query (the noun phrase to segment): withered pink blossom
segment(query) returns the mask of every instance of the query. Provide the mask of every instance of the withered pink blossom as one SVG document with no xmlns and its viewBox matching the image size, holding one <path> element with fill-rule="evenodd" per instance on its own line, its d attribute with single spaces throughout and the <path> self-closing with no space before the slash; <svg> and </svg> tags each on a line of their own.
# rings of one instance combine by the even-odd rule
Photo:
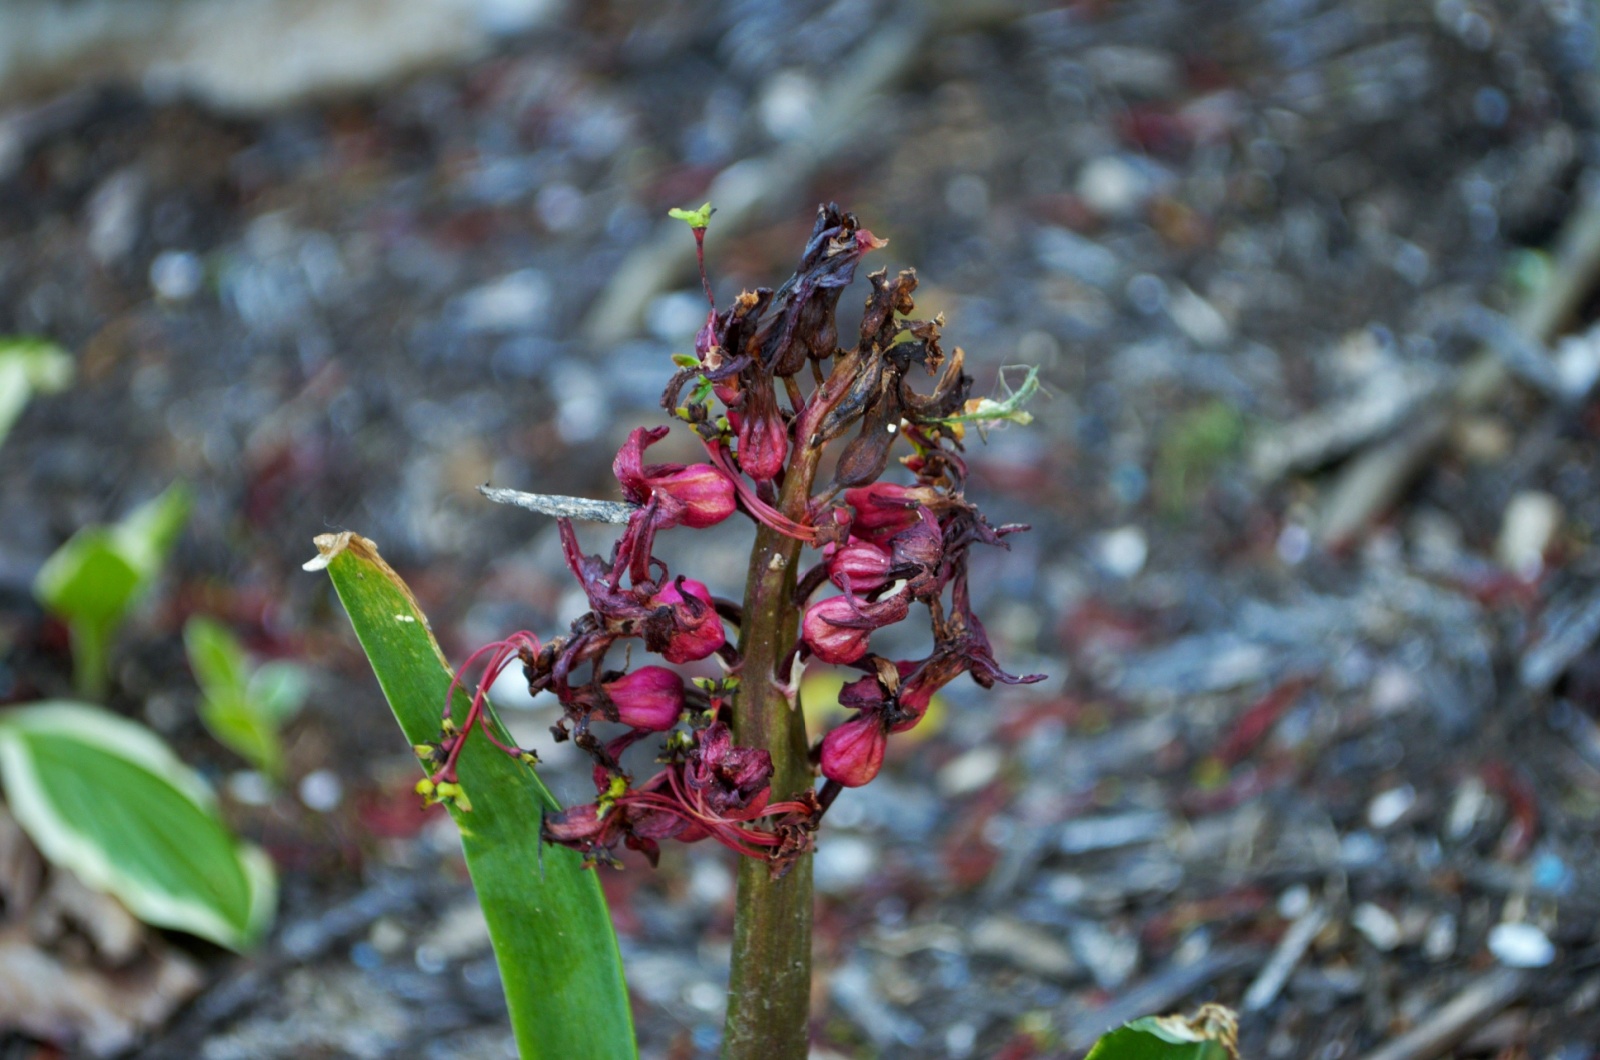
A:
<svg viewBox="0 0 1600 1060">
<path fill-rule="evenodd" d="M 545 816 L 540 832 L 545 840 L 580 850 L 588 861 L 614 861 L 614 848 L 620 843 L 644 853 L 654 864 L 659 852 L 657 839 L 671 838 L 690 843 L 708 837 L 744 855 L 761 858 L 783 849 L 788 859 L 810 847 L 797 833 L 809 835 L 820 807 L 811 796 L 775 803 L 770 800 L 771 758 L 765 750 L 734 746 L 726 724 L 718 722 L 691 732 L 689 750 L 640 787 L 626 787 L 627 776 L 600 769 L 595 770 L 595 785 L 602 795 L 599 801 Z M 610 795 L 614 779 L 620 778 L 625 788 L 621 794 Z M 771 820 L 771 829 L 742 827 L 761 820 Z"/>
<path fill-rule="evenodd" d="M 885 543 L 897 534 L 918 524 L 920 520 L 919 507 L 923 500 L 921 490 L 891 483 L 877 482 L 870 485 L 846 490 L 844 496 L 846 501 L 855 511 L 851 534 L 874 543 Z"/>
<path fill-rule="evenodd" d="M 697 529 L 714 525 L 729 517 L 736 508 L 734 485 L 721 471 L 708 464 L 643 464 L 643 451 L 667 434 L 668 427 L 634 429 L 613 462 L 613 471 L 628 500 L 643 506 L 654 499 L 659 507 L 653 524 L 658 530 L 679 524 Z"/>
<path fill-rule="evenodd" d="M 904 619 L 909 609 L 909 598 L 901 593 L 873 603 L 862 603 L 847 594 L 821 600 L 808 609 L 802 620 L 802 639 L 812 653 L 823 662 L 838 665 L 854 663 L 866 654 L 871 631 Z"/>
<path fill-rule="evenodd" d="M 840 588 L 859 593 L 869 593 L 882 588 L 890 583 L 890 573 L 893 563 L 890 555 L 874 544 L 852 539 L 847 545 L 829 549 L 826 560 L 829 579 Z"/>
<path fill-rule="evenodd" d="M 772 480 L 782 470 L 787 453 L 787 427 L 778 408 L 770 381 L 764 380 L 761 384 L 747 389 L 744 407 L 740 413 L 737 460 L 740 470 L 758 483 Z"/>
<path fill-rule="evenodd" d="M 709 590 L 702 582 L 680 577 L 663 586 L 649 600 L 649 605 L 657 609 L 657 614 L 668 611 L 666 621 L 659 623 L 654 630 L 647 621 L 646 630 L 647 647 L 659 653 L 670 662 L 680 664 L 697 661 L 713 654 L 726 643 L 726 635 Z"/>
</svg>

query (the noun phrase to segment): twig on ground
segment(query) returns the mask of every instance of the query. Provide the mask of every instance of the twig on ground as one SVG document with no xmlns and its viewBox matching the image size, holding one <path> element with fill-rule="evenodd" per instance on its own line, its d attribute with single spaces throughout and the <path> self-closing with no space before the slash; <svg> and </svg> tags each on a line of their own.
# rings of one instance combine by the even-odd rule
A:
<svg viewBox="0 0 1600 1060">
<path fill-rule="evenodd" d="M 716 204 L 716 224 L 707 231 L 706 246 L 710 252 L 781 206 L 790 204 L 818 173 L 854 143 L 860 143 L 887 91 L 912 70 L 933 35 L 1007 21 L 1023 13 L 1022 5 L 1006 0 L 943 0 L 939 3 L 904 5 L 902 14 L 889 20 L 836 67 L 839 71 L 817 105 L 810 133 L 779 145 L 764 155 L 737 161 L 717 174 L 702 197 Z M 625 259 L 589 311 L 582 328 L 586 339 L 597 345 L 613 344 L 634 334 L 651 299 L 694 271 L 695 247 L 682 238 L 682 223 L 664 219 L 651 236 Z"/>
<path fill-rule="evenodd" d="M 1249 969 L 1261 961 L 1261 951 L 1246 949 L 1214 950 L 1189 964 L 1174 964 L 1145 980 L 1107 1005 L 1088 1012 L 1075 1012 L 1067 1019 L 1066 1044 L 1070 1050 L 1087 1050 L 1102 1035 L 1128 1021 L 1153 1013 L 1164 1012 L 1217 979 Z"/>
<path fill-rule="evenodd" d="M 1324 505 L 1316 532 L 1321 542 L 1331 545 L 1346 543 L 1382 511 L 1392 505 L 1415 474 L 1447 436 L 1454 418 L 1484 406 L 1504 387 L 1510 375 L 1504 357 L 1493 349 L 1480 349 L 1461 370 L 1450 393 L 1437 400 L 1432 415 L 1419 411 L 1417 425 L 1356 458 L 1344 469 Z M 1546 346 L 1593 286 L 1600 271 L 1600 191 L 1591 191 L 1565 228 L 1557 247 L 1549 281 L 1521 306 L 1514 319 L 1516 332 L 1527 342 Z"/>
<path fill-rule="evenodd" d="M 1518 999 L 1531 984 L 1530 972 L 1521 969 L 1497 968 L 1480 976 L 1431 1016 L 1414 1028 L 1367 1055 L 1366 1060 L 1428 1060 L 1443 1054 L 1472 1030 Z"/>
<path fill-rule="evenodd" d="M 1265 1008 L 1275 1000 L 1295 967 L 1303 957 L 1312 942 L 1328 921 L 1328 910 L 1319 904 L 1308 910 L 1290 925 L 1267 963 L 1245 993 L 1242 1004 L 1246 1012 L 1254 1012 Z"/>
</svg>

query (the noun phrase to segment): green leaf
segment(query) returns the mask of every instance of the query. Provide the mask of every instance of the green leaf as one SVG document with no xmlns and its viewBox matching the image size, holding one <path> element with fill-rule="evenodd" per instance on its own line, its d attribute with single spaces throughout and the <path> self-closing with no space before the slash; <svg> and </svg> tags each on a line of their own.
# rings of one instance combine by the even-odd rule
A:
<svg viewBox="0 0 1600 1060">
<path fill-rule="evenodd" d="M 83 527 L 49 558 L 36 575 L 33 587 L 36 598 L 47 610 L 65 620 L 71 630 L 78 691 L 87 698 L 102 698 L 106 683 L 107 652 L 111 640 L 129 610 L 155 580 L 189 513 L 188 489 L 178 482 L 112 527 Z"/>
<path fill-rule="evenodd" d="M 113 894 L 139 918 L 154 925 L 186 931 L 239 951 L 251 946 L 269 923 L 276 903 L 276 881 L 270 862 L 258 848 L 238 842 L 221 822 L 208 788 L 152 731 L 94 706 L 55 700 L 0 713 L 0 773 L 11 812 L 48 859 L 75 872 L 88 886 Z"/>
<path fill-rule="evenodd" d="M 185 624 L 184 637 L 189 662 L 202 694 L 199 716 L 214 738 L 275 779 L 283 779 L 283 751 L 279 728 L 298 709 L 305 692 L 304 672 L 291 664 L 269 663 L 252 672 L 243 647 L 228 629 L 206 616 L 195 615 Z"/>
<path fill-rule="evenodd" d="M 574 851 L 553 846 L 540 851 L 540 815 L 559 806 L 532 771 L 493 747 L 487 740 L 473 737 L 458 760 L 458 777 L 472 804 L 471 813 L 449 807 L 461 833 L 467 863 L 490 930 L 518 1046 L 524 1060 L 573 1057 L 616 1058 L 637 1056 L 630 1010 L 617 943 L 597 877 Z M 306 569 L 327 569 L 408 743 L 421 745 L 439 739 L 441 713 L 452 674 L 413 595 L 368 540 L 348 532 L 316 538 L 320 554 Z M 464 719 L 470 707 L 466 692 L 458 690 L 453 716 Z M 491 711 L 486 720 L 508 744 L 510 738 Z"/>
<path fill-rule="evenodd" d="M 247 687 L 247 696 L 257 711 L 280 727 L 297 713 L 305 701 L 308 690 L 308 680 L 305 670 L 297 664 L 284 661 L 274 661 L 260 665 L 251 675 Z"/>
<path fill-rule="evenodd" d="M 698 210 L 691 210 L 679 208 L 668 209 L 668 217 L 683 221 L 692 228 L 699 229 L 705 229 L 714 210 L 711 204 L 708 200 Z"/>
<path fill-rule="evenodd" d="M 695 355 L 682 353 L 676 353 L 671 356 L 672 363 L 681 368 L 698 368 L 700 364 L 699 360 Z"/>
<path fill-rule="evenodd" d="M 114 527 L 117 544 L 136 566 L 146 582 L 153 581 L 178 538 L 189 516 L 192 501 L 187 486 L 180 481 L 168 487 L 163 493 L 136 508 Z"/>
<path fill-rule="evenodd" d="M 1139 1018 L 1100 1038 L 1085 1060 L 1237 1060 L 1237 1017 L 1229 1010 L 1219 1005 L 1208 1004 L 1201 1007 L 1193 1017 L 1169 1016 Z"/>
<path fill-rule="evenodd" d="M 57 393 L 70 385 L 73 377 L 73 362 L 71 356 L 54 344 L 38 339 L 9 337 L 0 339 L 0 445 L 34 393 Z"/>
</svg>

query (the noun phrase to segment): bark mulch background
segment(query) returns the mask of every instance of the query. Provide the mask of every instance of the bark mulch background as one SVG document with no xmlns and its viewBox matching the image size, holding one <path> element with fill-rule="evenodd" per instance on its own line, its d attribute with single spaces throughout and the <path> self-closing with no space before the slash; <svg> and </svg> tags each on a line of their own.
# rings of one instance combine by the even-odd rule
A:
<svg viewBox="0 0 1600 1060">
<path fill-rule="evenodd" d="M 1217 1000 L 1241 1009 L 1243 1054 L 1252 1058 L 1591 1057 L 1600 1038 L 1600 552 L 1597 255 L 1582 246 L 1600 173 L 1596 11 L 1581 3 L 1330 0 L 958 5 L 689 1 L 585 4 L 479 61 L 341 98 L 243 118 L 106 84 L 15 111 L 0 165 L 0 332 L 45 334 L 76 353 L 78 383 L 28 407 L 0 454 L 0 703 L 69 695 L 67 638 L 31 601 L 32 573 L 78 525 L 110 520 L 178 478 L 195 490 L 196 510 L 166 579 L 116 645 L 112 707 L 153 724 L 218 785 L 231 822 L 270 851 L 284 876 L 280 920 L 265 948 L 244 959 L 165 939 L 200 988 L 191 1002 L 135 1039 L 147 1057 L 509 1057 L 496 972 L 447 819 L 418 810 L 410 758 L 324 577 L 301 572 L 316 533 L 358 529 L 411 581 L 452 657 L 516 628 L 554 634 L 582 609 L 548 520 L 481 501 L 477 484 L 614 498 L 608 464 L 630 426 L 657 422 L 656 394 L 704 313 L 693 274 L 657 241 L 665 209 L 721 197 L 710 256 L 719 296 L 786 277 L 818 201 L 836 199 L 891 242 L 874 266 L 919 268 L 919 311 L 943 311 L 982 392 L 1002 396 L 1028 363 L 1043 367 L 1034 425 L 972 440 L 973 489 L 994 519 L 1033 523 L 1008 552 L 979 556 L 973 583 L 1003 665 L 1051 679 L 986 695 L 962 682 L 870 786 L 840 798 L 821 837 L 814 1038 L 820 1057 L 1067 1057 L 1120 1019 Z M 731 929 L 733 868 L 725 851 L 692 847 L 606 875 L 648 1056 L 712 1056 L 718 1041 Z M 311 703 L 289 728 L 291 785 L 266 792 L 200 727 L 178 630 L 197 611 L 224 619 L 262 656 L 301 659 L 315 675 Z M 669 562 L 735 596 L 747 531 L 727 525 L 717 535 L 660 539 Z M 546 704 L 506 697 L 514 726 L 537 735 L 554 719 Z M 582 795 L 582 767 L 546 748 L 555 789 Z M 1570 306 L 1543 325 L 1526 308 L 1565 282 Z M 55 1056 L 17 1035 L 0 1057 Z"/>
</svg>

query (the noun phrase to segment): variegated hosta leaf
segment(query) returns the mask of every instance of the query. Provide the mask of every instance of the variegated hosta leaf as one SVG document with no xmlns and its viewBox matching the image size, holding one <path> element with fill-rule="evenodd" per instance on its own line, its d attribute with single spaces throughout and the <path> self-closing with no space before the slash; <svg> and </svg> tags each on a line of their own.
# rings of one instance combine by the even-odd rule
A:
<svg viewBox="0 0 1600 1060">
<path fill-rule="evenodd" d="M 0 776 L 11 812 L 48 859 L 75 872 L 87 885 L 113 894 L 138 917 L 154 925 L 186 931 L 235 950 L 247 949 L 270 923 L 276 904 L 276 876 L 263 851 L 237 840 L 222 823 L 206 784 L 146 727 L 99 708 L 73 702 L 56 701 L 0 712 Z"/>
</svg>

